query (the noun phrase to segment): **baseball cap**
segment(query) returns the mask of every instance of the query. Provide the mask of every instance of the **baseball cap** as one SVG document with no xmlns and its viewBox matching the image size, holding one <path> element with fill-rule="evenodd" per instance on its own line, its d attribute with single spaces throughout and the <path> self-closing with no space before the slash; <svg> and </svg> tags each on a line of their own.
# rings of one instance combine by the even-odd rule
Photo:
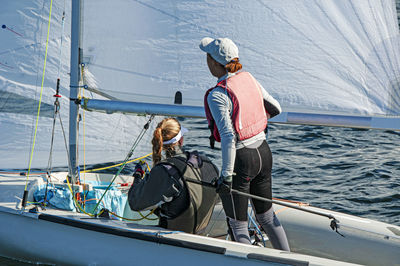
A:
<svg viewBox="0 0 400 266">
<path fill-rule="evenodd" d="M 239 57 L 239 53 L 238 48 L 232 40 L 228 38 L 219 38 L 215 39 L 208 37 L 204 37 L 201 41 L 199 46 L 201 50 L 211 55 L 212 58 L 224 66 L 229 63 L 233 59 Z"/>
</svg>

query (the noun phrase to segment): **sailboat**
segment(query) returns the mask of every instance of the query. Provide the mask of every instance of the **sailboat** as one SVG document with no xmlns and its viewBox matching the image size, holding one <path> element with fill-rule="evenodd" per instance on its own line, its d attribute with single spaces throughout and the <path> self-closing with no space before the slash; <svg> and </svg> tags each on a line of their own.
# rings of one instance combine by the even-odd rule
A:
<svg viewBox="0 0 400 266">
<path fill-rule="evenodd" d="M 399 32 L 394 2 L 390 0 L 311 1 L 307 0 L 286 1 L 264 0 L 236 2 L 224 1 L 124 1 L 55 0 L 51 1 L 11 2 L 1 8 L 2 22 L 0 52 L 1 131 L 0 154 L 0 222 L 0 255 L 27 261 L 61 264 L 96 265 L 188 265 L 226 265 L 338 265 L 367 264 L 396 265 L 400 260 L 400 230 L 398 226 L 294 203 L 274 204 L 275 209 L 287 232 L 292 253 L 263 247 L 244 245 L 216 237 L 226 233 L 221 205 L 217 205 L 207 235 L 195 235 L 158 228 L 150 221 L 146 224 L 130 221 L 139 216 L 125 207 L 111 212 L 126 219 L 110 219 L 106 212 L 93 214 L 73 203 L 71 210 L 30 205 L 38 188 L 60 188 L 67 192 L 98 191 L 114 183 L 116 191 L 120 192 L 124 184 L 131 182 L 133 177 L 116 174 L 86 173 L 85 165 L 140 158 L 148 153 L 151 133 L 158 116 L 204 117 L 202 98 L 205 91 L 215 80 L 210 80 L 202 53 L 197 49 L 198 42 L 205 36 L 228 36 L 238 44 L 242 63 L 282 105 L 284 112 L 270 122 L 400 130 L 400 69 Z M 69 172 L 56 172 L 54 168 L 67 166 Z M 340 224 L 331 230 L 330 217 Z M 182 95 L 182 101 L 174 105 L 176 95 Z M 150 128 L 143 127 L 149 122 Z"/>
</svg>

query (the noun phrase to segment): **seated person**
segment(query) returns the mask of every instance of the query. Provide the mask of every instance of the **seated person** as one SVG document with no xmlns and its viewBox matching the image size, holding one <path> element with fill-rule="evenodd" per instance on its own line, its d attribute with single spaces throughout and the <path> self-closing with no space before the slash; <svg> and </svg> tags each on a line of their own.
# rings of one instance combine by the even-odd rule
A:
<svg viewBox="0 0 400 266">
<path fill-rule="evenodd" d="M 214 188 L 200 185 L 189 181 L 205 182 L 210 183 L 218 178 L 218 169 L 207 157 L 199 155 L 197 151 L 191 152 L 182 152 L 183 134 L 188 131 L 178 123 L 177 119 L 172 118 L 166 118 L 160 122 L 154 132 L 152 141 L 153 149 L 153 167 L 149 174 L 143 176 L 143 172 L 139 166 L 134 174 L 135 178 L 127 196 L 131 210 L 138 211 L 153 208 L 158 208 L 155 213 L 160 217 L 159 226 L 172 230 L 177 230 L 197 234 L 202 232 L 208 224 L 217 199 L 217 195 Z M 162 160 L 160 155 L 164 150 L 166 159 Z"/>
</svg>

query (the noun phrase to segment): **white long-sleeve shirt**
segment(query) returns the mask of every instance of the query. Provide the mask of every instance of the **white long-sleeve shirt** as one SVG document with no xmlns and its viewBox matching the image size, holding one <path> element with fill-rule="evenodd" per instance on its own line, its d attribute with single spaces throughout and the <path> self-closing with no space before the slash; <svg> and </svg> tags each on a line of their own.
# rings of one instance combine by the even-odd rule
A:
<svg viewBox="0 0 400 266">
<path fill-rule="evenodd" d="M 233 175 L 234 165 L 236 154 L 236 150 L 245 147 L 251 147 L 257 143 L 261 143 L 265 138 L 265 134 L 263 131 L 256 135 L 248 139 L 241 141 L 237 140 L 236 133 L 231 119 L 233 107 L 233 103 L 226 90 L 221 87 L 217 87 L 210 92 L 207 98 L 208 104 L 221 138 L 222 162 L 221 176 L 226 177 Z M 270 95 L 257 81 L 258 85 L 260 86 L 263 98 L 268 110 L 268 107 L 274 109 L 274 115 L 281 113 L 281 108 L 279 102 Z M 237 73 L 229 73 L 218 79 L 217 83 L 236 74 Z"/>
</svg>

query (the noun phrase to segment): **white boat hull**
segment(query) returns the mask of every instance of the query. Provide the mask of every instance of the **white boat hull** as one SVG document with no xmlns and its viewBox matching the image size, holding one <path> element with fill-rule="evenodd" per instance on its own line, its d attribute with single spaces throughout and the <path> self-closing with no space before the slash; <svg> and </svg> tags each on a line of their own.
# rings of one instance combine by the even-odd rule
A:
<svg viewBox="0 0 400 266">
<path fill-rule="evenodd" d="M 228 241 L 176 232 L 113 220 L 103 219 L 92 219 L 76 215 L 69 215 L 63 211 L 59 211 L 59 215 L 53 214 L 9 213 L 3 206 L 0 210 L 0 255 L 35 262 L 60 264 L 65 265 L 201 265 L 307 265 L 352 265 L 346 263 L 254 246 L 246 245 Z"/>
<path fill-rule="evenodd" d="M 400 261 L 400 240 L 396 233 L 399 227 L 342 214 L 331 212 L 341 223 L 339 231 L 346 236 L 340 236 L 329 228 L 330 221 L 326 218 L 275 205 L 275 210 L 287 233 L 292 253 L 261 247 L 247 245 L 215 238 L 170 231 L 153 226 L 102 218 L 95 219 L 80 213 L 51 209 L 41 210 L 37 213 L 22 212 L 16 206 L 23 187 L 22 177 L 1 175 L 0 186 L 0 255 L 25 260 L 44 263 L 90 265 L 203 265 L 208 262 L 212 265 L 275 265 L 279 263 L 286 265 L 347 265 L 343 261 L 373 265 L 397 265 Z M 225 216 L 219 203 L 216 207 L 206 233 L 211 236 L 226 234 Z M 91 177 L 99 179 L 98 174 Z"/>
<path fill-rule="evenodd" d="M 275 212 L 283 226 L 288 238 L 289 244 L 292 252 L 316 256 L 366 265 L 400 265 L 400 227 L 381 222 L 318 208 L 313 207 L 298 203 L 290 203 L 294 206 L 300 206 L 305 209 L 315 211 L 332 215 L 340 222 L 338 231 L 344 236 L 341 236 L 330 228 L 330 224 L 331 220 L 325 217 L 278 205 L 273 205 Z M 214 211 L 214 215 L 207 229 L 211 235 L 220 235 L 226 232 L 226 219 L 221 205 L 217 205 Z M 271 247 L 270 241 L 266 241 L 267 247 Z M 251 205 L 248 210 L 251 211 Z"/>
<path fill-rule="evenodd" d="M 275 208 L 287 234 L 291 246 L 295 252 L 328 258 L 335 259 L 368 265 L 400 265 L 400 227 L 372 220 L 308 206 L 304 206 L 304 208 L 326 213 L 333 215 L 340 222 L 338 231 L 344 236 L 335 233 L 330 227 L 330 220 L 324 217 L 318 216 L 293 209 L 285 209 L 285 207 L 275 206 Z"/>
</svg>

